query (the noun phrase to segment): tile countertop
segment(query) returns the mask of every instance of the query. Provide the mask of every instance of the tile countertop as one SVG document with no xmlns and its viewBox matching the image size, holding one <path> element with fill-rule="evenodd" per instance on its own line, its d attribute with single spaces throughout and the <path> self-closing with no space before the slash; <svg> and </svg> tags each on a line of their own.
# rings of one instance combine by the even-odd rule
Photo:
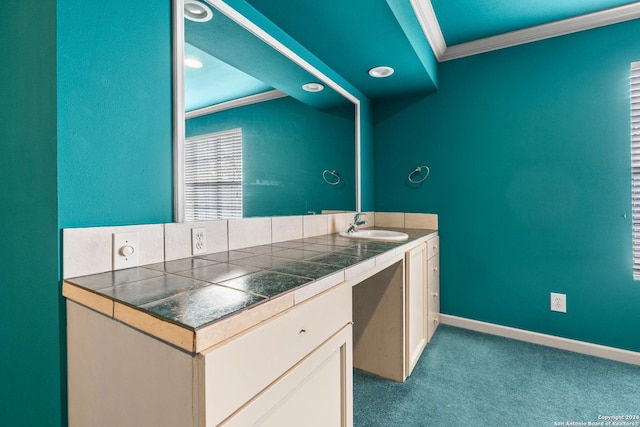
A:
<svg viewBox="0 0 640 427">
<path fill-rule="evenodd" d="M 80 277 L 66 279 L 62 289 L 64 296 L 137 328 L 190 352 L 198 352 L 294 305 L 293 291 L 312 284 L 328 280 L 332 286 L 344 281 L 346 269 L 404 246 L 409 247 L 437 231 L 420 229 L 392 229 L 406 232 L 410 239 L 400 242 L 391 242 L 343 238 L 336 234 L 319 236 L 239 249 Z M 252 314 L 241 319 L 232 315 L 241 313 Z M 220 323 L 220 332 L 212 328 Z"/>
</svg>

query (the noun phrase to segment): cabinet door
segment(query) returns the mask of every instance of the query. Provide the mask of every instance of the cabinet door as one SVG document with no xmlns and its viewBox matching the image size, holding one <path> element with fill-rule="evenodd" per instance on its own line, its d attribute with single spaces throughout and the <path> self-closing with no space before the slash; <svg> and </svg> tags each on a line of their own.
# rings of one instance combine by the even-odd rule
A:
<svg viewBox="0 0 640 427">
<path fill-rule="evenodd" d="M 220 425 L 242 427 L 246 426 L 281 427 L 293 426 L 318 427 L 349 427 L 353 426 L 352 413 L 352 326 L 348 325 L 336 334 L 261 393 Z"/>
<path fill-rule="evenodd" d="M 421 354 L 427 342 L 427 277 L 426 266 L 427 246 L 423 244 L 406 253 L 406 348 L 407 346 L 406 356 L 407 376 L 411 373 Z"/>
</svg>

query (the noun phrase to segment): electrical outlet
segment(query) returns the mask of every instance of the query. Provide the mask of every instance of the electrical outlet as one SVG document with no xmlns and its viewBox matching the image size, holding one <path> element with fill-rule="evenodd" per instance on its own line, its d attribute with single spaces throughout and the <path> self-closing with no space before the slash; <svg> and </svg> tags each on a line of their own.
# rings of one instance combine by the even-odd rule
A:
<svg viewBox="0 0 640 427">
<path fill-rule="evenodd" d="M 118 270 L 126 268 L 137 267 L 139 264 L 139 237 L 138 232 L 128 232 L 124 233 L 113 233 L 113 245 L 112 249 L 113 259 L 113 269 Z"/>
<path fill-rule="evenodd" d="M 191 228 L 192 255 L 204 254 L 207 253 L 206 236 L 206 228 Z"/>
<path fill-rule="evenodd" d="M 551 308 L 550 306 L 551 311 L 553 311 L 565 313 L 567 312 L 566 307 L 566 294 L 555 293 L 551 293 L 550 295 L 551 303 Z"/>
</svg>

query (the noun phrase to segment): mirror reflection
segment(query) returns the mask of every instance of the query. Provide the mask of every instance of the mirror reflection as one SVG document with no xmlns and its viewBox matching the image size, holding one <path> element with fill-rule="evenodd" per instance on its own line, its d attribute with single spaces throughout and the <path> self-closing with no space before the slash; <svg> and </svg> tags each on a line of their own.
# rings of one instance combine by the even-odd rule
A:
<svg viewBox="0 0 640 427">
<path fill-rule="evenodd" d="M 356 209 L 355 142 L 355 106 L 321 81 L 210 5 L 192 0 L 185 0 L 184 41 L 184 79 L 186 119 L 184 207 L 185 219 L 190 220 L 264 216 L 296 215 Z M 211 13 L 201 10 L 203 6 L 209 7 Z"/>
</svg>

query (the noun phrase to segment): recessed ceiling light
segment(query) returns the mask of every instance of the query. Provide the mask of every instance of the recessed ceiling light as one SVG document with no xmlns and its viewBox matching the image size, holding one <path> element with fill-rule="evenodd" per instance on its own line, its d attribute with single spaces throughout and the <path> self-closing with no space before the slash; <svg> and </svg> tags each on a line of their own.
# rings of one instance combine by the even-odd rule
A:
<svg viewBox="0 0 640 427">
<path fill-rule="evenodd" d="M 184 14 L 185 18 L 189 19 L 196 22 L 204 22 L 208 21 L 212 18 L 213 14 L 211 9 L 207 6 L 201 2 L 196 0 L 184 0 Z"/>
<path fill-rule="evenodd" d="M 202 62 L 194 58 L 185 58 L 184 63 L 185 66 L 191 68 L 202 68 L 203 64 Z"/>
<path fill-rule="evenodd" d="M 391 76 L 393 74 L 395 70 L 392 68 L 388 66 L 379 66 L 372 68 L 368 71 L 369 75 L 375 78 L 383 78 Z"/>
<path fill-rule="evenodd" d="M 322 84 L 314 82 L 310 82 L 303 85 L 302 87 L 305 91 L 310 92 L 318 92 L 323 90 L 325 88 Z"/>
</svg>

